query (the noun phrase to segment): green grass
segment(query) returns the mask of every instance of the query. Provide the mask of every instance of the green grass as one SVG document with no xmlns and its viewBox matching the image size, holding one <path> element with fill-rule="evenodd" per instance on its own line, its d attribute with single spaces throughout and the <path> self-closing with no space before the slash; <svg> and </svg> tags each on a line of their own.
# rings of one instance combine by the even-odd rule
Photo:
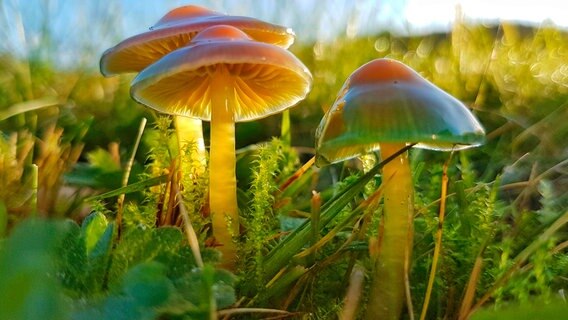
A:
<svg viewBox="0 0 568 320">
<path fill-rule="evenodd" d="M 473 313 L 473 319 L 512 318 L 519 314 L 549 312 L 552 320 L 568 307 L 562 295 L 568 285 L 568 227 L 568 142 L 568 34 L 547 26 L 534 29 L 510 25 L 491 27 L 457 24 L 451 33 L 405 38 L 387 34 L 294 45 L 292 51 L 312 70 L 315 85 L 309 97 L 291 111 L 292 147 L 272 136 L 279 134 L 279 116 L 237 127 L 239 198 L 243 229 L 239 242 L 241 260 L 234 275 L 214 267 L 219 258 L 213 244 L 206 200 L 207 179 L 191 176 L 191 164 L 177 161 L 178 153 L 169 118 L 155 114 L 129 100 L 129 77 L 105 78 L 89 70 L 58 70 L 46 61 L 22 61 L 5 54 L 0 57 L 0 235 L 0 318 L 19 319 L 113 319 L 210 319 L 218 310 L 245 319 L 277 316 L 270 309 L 285 310 L 287 318 L 332 319 L 341 311 L 354 265 L 367 271 L 361 294 L 365 302 L 372 265 L 369 251 L 378 221 L 369 211 L 381 212 L 381 204 L 366 200 L 381 182 L 377 167 L 364 176 L 361 164 L 355 160 L 321 169 L 312 168 L 283 190 L 279 187 L 311 156 L 314 130 L 348 74 L 364 63 L 383 56 L 400 60 L 471 107 L 487 130 L 487 145 L 453 155 L 448 168 L 449 185 L 441 251 L 427 319 L 462 319 Z M 438 221 L 443 164 L 450 154 L 414 149 L 411 154 L 416 195 L 414 252 L 410 267 L 409 284 L 415 319 L 419 317 L 428 281 Z M 198 267 L 182 228 L 184 222 L 176 199 L 178 185 L 198 239 L 205 266 Z M 121 189 L 121 183 L 142 116 L 150 118 L 149 128 L 144 132 L 128 186 Z M 127 194 L 120 234 L 115 223 L 118 195 Z M 320 193 L 321 205 L 313 195 L 312 189 Z M 316 249 L 299 254 L 316 243 Z M 360 304 L 359 317 L 364 313 L 364 303 Z"/>
</svg>

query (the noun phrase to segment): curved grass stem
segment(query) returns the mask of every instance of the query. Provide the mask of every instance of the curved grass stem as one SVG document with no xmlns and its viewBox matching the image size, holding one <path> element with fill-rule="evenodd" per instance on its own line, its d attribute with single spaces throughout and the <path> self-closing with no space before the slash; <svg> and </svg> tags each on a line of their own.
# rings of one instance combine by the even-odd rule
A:
<svg viewBox="0 0 568 320">
<path fill-rule="evenodd" d="M 431 268 L 426 292 L 422 309 L 421 313 L 420 320 L 425 320 L 427 312 L 433 287 L 439 256 L 441 250 L 442 240 L 443 225 L 445 218 L 445 209 L 447 193 L 448 177 L 447 172 L 450 161 L 453 153 L 451 153 L 450 156 L 443 166 L 442 178 L 441 193 L 441 199 L 439 211 L 438 226 L 436 233 L 435 240 L 435 245 Z"/>
<path fill-rule="evenodd" d="M 146 126 L 147 120 L 146 118 L 143 118 L 140 123 L 138 132 L 137 136 L 132 152 L 128 161 L 126 165 L 122 179 L 121 187 L 127 187 L 131 171 L 140 142 Z M 121 193 L 118 198 L 117 203 L 117 210 L 116 223 L 119 237 L 121 235 L 122 225 L 122 220 L 123 210 L 125 198 L 125 193 Z"/>
</svg>

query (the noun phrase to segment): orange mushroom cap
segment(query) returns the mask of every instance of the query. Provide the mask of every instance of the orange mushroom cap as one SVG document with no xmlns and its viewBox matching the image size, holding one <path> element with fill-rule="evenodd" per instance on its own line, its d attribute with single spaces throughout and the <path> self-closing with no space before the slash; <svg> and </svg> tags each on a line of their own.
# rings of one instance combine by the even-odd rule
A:
<svg viewBox="0 0 568 320">
<path fill-rule="evenodd" d="M 147 32 L 130 37 L 104 52 L 101 58 L 100 65 L 101 73 L 106 76 L 127 72 L 138 72 L 168 53 L 186 45 L 199 31 L 215 25 L 230 25 L 242 30 L 257 41 L 274 44 L 287 49 L 294 41 L 294 34 L 291 29 L 252 18 L 241 16 L 230 16 L 201 7 L 190 5 L 177 8 L 169 12 L 163 17 Z"/>
<path fill-rule="evenodd" d="M 132 81 L 131 96 L 139 102 L 165 113 L 193 117 L 209 121 L 211 114 L 211 96 L 215 94 L 211 89 L 212 78 L 218 66 L 224 65 L 233 81 L 235 98 L 234 115 L 235 121 L 248 121 L 274 114 L 294 105 L 306 96 L 311 87 L 312 77 L 308 69 L 292 53 L 278 46 L 255 41 L 241 30 L 230 26 L 221 25 L 208 28 L 200 32 L 186 47 L 173 51 L 145 69 Z"/>
<path fill-rule="evenodd" d="M 379 149 L 381 143 L 416 143 L 416 147 L 437 150 L 458 150 L 477 146 L 485 142 L 485 132 L 481 125 L 465 105 L 436 86 L 402 63 L 388 59 L 376 59 L 362 66 L 352 73 L 346 81 L 333 105 L 321 121 L 316 132 L 317 165 L 323 165 L 337 162 Z"/>
</svg>

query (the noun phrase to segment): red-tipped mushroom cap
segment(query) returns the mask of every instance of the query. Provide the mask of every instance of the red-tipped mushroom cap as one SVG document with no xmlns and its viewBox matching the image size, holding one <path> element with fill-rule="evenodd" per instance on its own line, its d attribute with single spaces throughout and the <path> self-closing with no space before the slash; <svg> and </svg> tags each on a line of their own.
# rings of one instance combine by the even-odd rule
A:
<svg viewBox="0 0 568 320">
<path fill-rule="evenodd" d="M 197 6 L 190 5 L 177 8 L 169 12 L 163 17 L 147 32 L 134 36 L 123 41 L 103 53 L 100 63 L 101 73 L 106 76 L 127 72 L 138 72 L 170 52 L 186 45 L 199 31 L 215 25 L 229 25 L 241 29 L 256 41 L 274 44 L 287 49 L 294 42 L 294 33 L 288 28 L 248 17 L 227 15 Z"/>
<path fill-rule="evenodd" d="M 142 71 L 132 82 L 131 94 L 134 99 L 161 112 L 170 114 L 194 117 L 209 121 L 211 113 L 211 97 L 216 94 L 212 89 L 212 84 L 217 68 L 221 67 L 227 70 L 234 93 L 234 121 L 245 121 L 258 119 L 281 111 L 294 105 L 306 96 L 311 87 L 312 77 L 309 71 L 292 53 L 275 45 L 254 41 L 240 30 L 230 26 L 215 26 L 202 31 L 187 46 L 171 52 Z"/>
<path fill-rule="evenodd" d="M 322 165 L 340 161 L 379 149 L 381 143 L 417 143 L 416 147 L 437 150 L 457 150 L 477 146 L 484 142 L 485 134 L 481 125 L 469 110 L 459 101 L 440 89 L 407 66 L 397 61 L 388 59 L 376 59 L 360 67 L 347 79 L 333 105 L 323 118 L 316 132 L 317 164 Z"/>
</svg>

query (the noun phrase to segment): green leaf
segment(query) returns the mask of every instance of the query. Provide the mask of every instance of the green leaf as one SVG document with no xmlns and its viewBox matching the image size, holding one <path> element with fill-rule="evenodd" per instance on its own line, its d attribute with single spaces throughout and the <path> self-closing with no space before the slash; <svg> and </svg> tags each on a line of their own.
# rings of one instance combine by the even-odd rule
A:
<svg viewBox="0 0 568 320">
<path fill-rule="evenodd" d="M 68 318 L 69 312 L 68 304 L 64 296 L 59 283 L 54 276 L 57 270 L 54 261 L 56 249 L 61 243 L 68 231 L 68 224 L 59 221 L 55 222 L 48 222 L 40 220 L 26 220 L 15 228 L 10 238 L 2 244 L 0 255 L 0 319 L 22 320 L 35 319 L 59 320 Z"/>
<path fill-rule="evenodd" d="M 160 227 L 152 230 L 151 239 L 146 246 L 144 255 L 148 257 L 154 257 L 159 256 L 172 255 L 177 254 L 179 250 L 180 250 L 184 240 L 184 237 L 180 229 L 175 227 Z"/>
<path fill-rule="evenodd" d="M 162 227 L 153 230 L 152 237 L 146 248 L 146 254 L 155 260 L 165 264 L 168 268 L 168 275 L 173 278 L 180 276 L 197 266 L 194 256 L 187 243 L 185 237 L 179 228 L 171 227 Z"/>
<path fill-rule="evenodd" d="M 160 263 L 154 262 L 149 262 L 140 264 L 131 269 L 125 276 L 123 286 L 124 293 L 135 300 L 141 307 L 150 308 L 159 306 L 165 303 L 170 296 L 173 290 L 173 285 L 166 276 L 166 267 Z"/>
<path fill-rule="evenodd" d="M 87 297 L 102 290 L 104 282 L 107 277 L 112 246 L 115 238 L 114 223 L 108 223 L 104 215 L 96 212 L 94 212 L 85 219 L 81 228 L 71 221 L 69 231 L 58 248 L 57 257 L 59 272 L 58 272 L 60 280 L 65 287 L 70 290 L 69 295 L 76 297 Z"/>
<path fill-rule="evenodd" d="M 81 228 L 73 221 L 68 221 L 67 223 L 69 230 L 59 246 L 57 253 L 57 260 L 59 272 L 59 279 L 65 288 L 70 289 L 70 293 L 72 292 L 83 293 L 88 291 L 85 281 L 86 275 L 85 271 L 87 268 L 87 257 L 84 243 L 81 232 Z"/>
<path fill-rule="evenodd" d="M 473 320 L 491 320 L 495 319 L 506 320 L 532 320 L 536 319 L 557 320 L 565 319 L 568 314 L 568 302 L 560 300 L 556 300 L 554 301 L 537 301 L 530 303 L 516 304 L 505 307 L 499 310 L 495 310 L 493 307 L 475 312 L 471 318 Z"/>
<path fill-rule="evenodd" d="M 210 265 L 205 265 L 203 269 L 194 268 L 187 274 L 183 277 L 178 279 L 175 284 L 178 290 L 184 298 L 190 303 L 195 306 L 191 311 L 192 313 L 201 314 L 212 312 L 218 308 L 223 308 L 232 305 L 236 300 L 233 286 L 235 281 L 234 276 L 229 272 L 222 270 L 216 270 Z"/>
<path fill-rule="evenodd" d="M 108 257 L 110 254 L 113 238 L 114 240 L 114 222 L 107 225 L 103 232 L 100 236 L 94 247 L 93 247 L 89 251 L 87 247 L 87 252 L 89 260 L 95 260 L 100 259 L 103 257 Z"/>
<path fill-rule="evenodd" d="M 75 313 L 73 318 L 82 320 L 99 319 L 117 319 L 121 320 L 156 319 L 160 314 L 162 309 L 167 309 L 168 304 L 174 293 L 174 287 L 172 283 L 165 274 L 166 267 L 158 262 L 147 262 L 136 265 L 125 274 L 117 290 L 113 290 L 112 294 L 104 299 L 90 303 L 88 306 L 79 308 Z"/>
<path fill-rule="evenodd" d="M 109 223 L 95 245 L 90 252 L 87 252 L 88 266 L 86 273 L 88 281 L 87 284 L 88 288 L 95 291 L 102 290 L 104 285 L 104 280 L 109 270 L 109 264 L 112 246 L 115 234 L 115 230 L 114 223 Z"/>
<path fill-rule="evenodd" d="M 109 272 L 108 280 L 110 286 L 120 285 L 123 275 L 128 271 L 129 267 L 137 264 L 146 261 L 146 247 L 152 236 L 152 229 L 142 225 L 137 226 L 126 230 L 125 229 L 120 241 L 118 242 L 113 252 L 113 257 L 111 266 Z"/>
<path fill-rule="evenodd" d="M 218 309 L 220 309 L 228 307 L 236 302 L 236 298 L 234 288 L 235 280 L 235 276 L 231 273 L 225 270 L 221 269 L 215 270 L 213 288 L 213 293 L 216 303 Z"/>
<path fill-rule="evenodd" d="M 93 212 L 84 219 L 82 226 L 82 236 L 85 242 L 85 249 L 88 256 L 95 246 L 99 241 L 101 237 L 107 228 L 108 222 L 106 218 L 103 214 L 97 212 Z"/>
</svg>

